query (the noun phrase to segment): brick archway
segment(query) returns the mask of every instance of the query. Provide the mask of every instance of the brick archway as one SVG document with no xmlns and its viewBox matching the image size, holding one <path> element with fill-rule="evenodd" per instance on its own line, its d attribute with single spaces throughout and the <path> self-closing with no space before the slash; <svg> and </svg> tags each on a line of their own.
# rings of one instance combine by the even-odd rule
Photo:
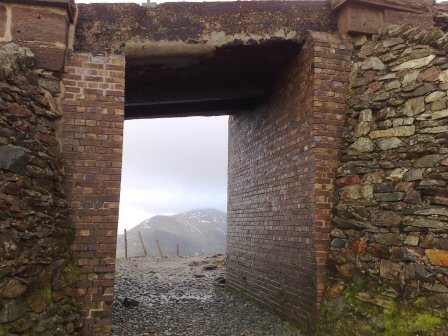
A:
<svg viewBox="0 0 448 336">
<path fill-rule="evenodd" d="M 231 286 L 306 328 L 312 329 L 317 308 L 323 293 L 334 171 L 337 166 L 340 131 L 345 105 L 344 97 L 346 88 L 349 51 L 339 38 L 332 34 L 310 33 L 299 54 L 266 103 L 261 103 L 253 111 L 237 113 L 231 117 L 230 127 L 229 190 L 229 282 Z M 67 179 L 66 189 L 69 197 L 77 234 L 73 248 L 81 266 L 82 278 L 78 285 L 79 300 L 86 331 L 106 334 L 110 329 L 120 180 L 123 118 L 125 113 L 124 98 L 125 65 L 123 56 L 106 57 L 83 54 L 73 54 L 66 68 L 63 128 L 62 139 Z"/>
</svg>

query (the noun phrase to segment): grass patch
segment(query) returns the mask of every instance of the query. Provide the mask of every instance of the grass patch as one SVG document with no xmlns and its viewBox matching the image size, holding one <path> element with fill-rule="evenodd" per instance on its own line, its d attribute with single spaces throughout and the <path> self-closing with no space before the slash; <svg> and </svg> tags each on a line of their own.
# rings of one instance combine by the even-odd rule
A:
<svg viewBox="0 0 448 336">
<path fill-rule="evenodd" d="M 436 335 L 437 327 L 447 324 L 444 318 L 435 316 L 432 312 L 422 309 L 418 311 L 414 308 L 410 307 L 405 307 L 401 308 L 396 305 L 390 309 L 385 309 L 384 311 L 386 331 L 384 335 L 388 336 L 403 335 L 401 336 L 424 335 L 432 336 Z M 418 298 L 415 304 L 417 308 L 417 301 L 420 306 L 426 302 L 426 298 Z"/>
<path fill-rule="evenodd" d="M 50 305 L 52 301 L 52 288 L 50 284 L 48 282 L 42 289 L 41 293 L 42 297 L 48 305 Z"/>
</svg>

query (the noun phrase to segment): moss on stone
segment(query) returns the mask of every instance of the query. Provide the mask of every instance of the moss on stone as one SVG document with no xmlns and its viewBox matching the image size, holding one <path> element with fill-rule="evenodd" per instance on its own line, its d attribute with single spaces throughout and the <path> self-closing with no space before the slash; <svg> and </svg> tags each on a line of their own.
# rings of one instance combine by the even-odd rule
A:
<svg viewBox="0 0 448 336">
<path fill-rule="evenodd" d="M 340 297 L 326 297 L 321 313 L 317 334 L 321 336 L 350 336 L 358 335 L 367 336 L 371 335 L 386 336 L 416 336 L 435 336 L 439 332 L 443 331 L 443 327 L 447 325 L 448 321 L 446 314 L 434 311 L 429 307 L 427 298 L 422 295 L 412 302 L 389 298 L 383 295 L 386 284 L 373 288 L 368 288 L 365 281 L 355 278 L 352 283 Z M 358 298 L 358 293 L 367 293 L 372 297 L 387 301 L 391 304 L 391 308 L 383 308 L 372 303 L 363 301 Z"/>
<path fill-rule="evenodd" d="M 66 268 L 65 267 L 64 273 L 64 277 L 69 285 L 75 284 L 80 278 L 81 276 L 81 272 L 75 260 L 71 260 Z"/>
<path fill-rule="evenodd" d="M 41 291 L 41 295 L 47 304 L 47 305 L 51 304 L 52 300 L 52 288 L 50 284 L 48 283 L 43 287 Z"/>
<path fill-rule="evenodd" d="M 423 307 L 427 305 L 427 298 L 425 297 L 420 297 L 416 299 L 414 303 L 416 307 Z"/>
<path fill-rule="evenodd" d="M 399 307 L 401 306 L 395 305 L 390 309 L 385 309 L 384 311 L 386 331 L 384 335 L 389 336 L 401 335 L 405 336 L 420 335 L 427 335 L 429 336 L 436 335 L 437 327 L 445 325 L 448 321 L 444 321 L 444 318 L 435 316 L 430 310 L 423 308 L 422 304 L 424 304 L 425 300 L 424 298 L 418 298 L 420 306 L 419 308 L 416 304 Z"/>
</svg>

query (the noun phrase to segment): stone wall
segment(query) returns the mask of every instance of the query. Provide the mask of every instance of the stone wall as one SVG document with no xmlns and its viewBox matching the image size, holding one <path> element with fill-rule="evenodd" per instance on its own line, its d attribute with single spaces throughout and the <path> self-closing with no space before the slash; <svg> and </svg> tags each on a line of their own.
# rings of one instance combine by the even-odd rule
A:
<svg viewBox="0 0 448 336">
<path fill-rule="evenodd" d="M 337 162 L 340 135 L 338 125 L 343 125 L 343 119 L 346 84 L 348 80 L 347 66 L 349 61 L 348 50 L 338 37 L 324 33 L 311 33 L 297 60 L 291 67 L 269 102 L 252 112 L 229 117 L 229 178 L 228 201 L 228 282 L 230 287 L 246 295 L 299 325 L 303 329 L 313 329 L 319 300 L 324 285 L 324 267 L 328 245 L 332 188 Z"/>
<path fill-rule="evenodd" d="M 447 35 L 437 29 L 425 30 L 403 26 L 389 26 L 371 41 L 361 37 L 355 39 L 354 63 L 350 83 L 348 119 L 344 135 L 343 163 L 337 173 L 337 201 L 334 212 L 330 259 L 331 274 L 322 324 L 322 335 L 354 335 L 353 330 L 358 330 L 364 335 L 446 335 L 448 296 L 448 117 L 447 100 L 448 80 Z"/>
<path fill-rule="evenodd" d="M 74 322 L 78 317 L 75 312 L 73 283 L 77 281 L 79 272 L 70 252 L 70 246 L 74 236 L 74 232 L 68 217 L 68 206 L 62 187 L 64 172 L 57 134 L 61 117 L 58 99 L 61 93 L 59 79 L 48 72 L 34 70 L 34 57 L 29 49 L 21 48 L 14 44 L 0 45 L 0 335 L 72 335 L 74 331 Z"/>
<path fill-rule="evenodd" d="M 124 112 L 124 56 L 93 56 L 89 54 L 73 54 L 66 67 L 66 74 L 62 77 L 66 92 L 63 104 L 62 149 L 66 178 L 64 186 L 69 201 L 70 213 L 76 232 L 72 249 L 80 269 L 80 280 L 77 284 L 78 292 L 78 307 L 81 313 L 82 335 L 110 335 L 112 320 L 112 308 L 119 201 L 121 173 L 123 120 Z"/>
<path fill-rule="evenodd" d="M 446 32 L 448 31 L 448 1 L 443 1 L 435 4 L 433 13 L 434 15 L 434 22 L 436 27 Z"/>
</svg>

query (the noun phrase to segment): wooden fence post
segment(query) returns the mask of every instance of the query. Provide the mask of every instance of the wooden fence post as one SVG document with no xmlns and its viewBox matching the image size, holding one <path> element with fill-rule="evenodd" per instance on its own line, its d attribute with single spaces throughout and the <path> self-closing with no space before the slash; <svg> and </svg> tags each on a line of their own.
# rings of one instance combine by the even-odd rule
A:
<svg viewBox="0 0 448 336">
<path fill-rule="evenodd" d="M 148 255 L 143 241 L 142 236 L 140 231 L 138 231 L 138 233 L 142 247 L 144 251 L 145 256 L 147 256 Z"/>
<path fill-rule="evenodd" d="M 156 240 L 156 243 L 158 247 L 159 252 L 161 257 L 163 257 L 162 251 L 158 240 Z"/>
<path fill-rule="evenodd" d="M 124 229 L 124 235 L 125 251 L 125 258 L 128 258 L 128 254 L 127 239 L 127 231 L 128 230 Z"/>
</svg>

